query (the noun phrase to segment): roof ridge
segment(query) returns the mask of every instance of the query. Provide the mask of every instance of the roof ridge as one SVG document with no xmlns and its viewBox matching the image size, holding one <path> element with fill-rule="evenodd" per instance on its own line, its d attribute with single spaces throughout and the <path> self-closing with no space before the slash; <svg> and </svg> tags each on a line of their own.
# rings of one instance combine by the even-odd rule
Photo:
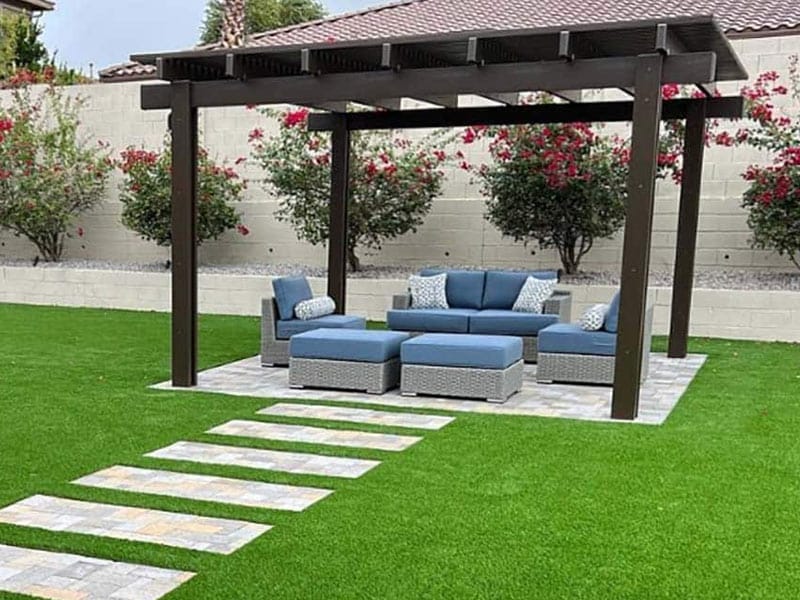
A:
<svg viewBox="0 0 800 600">
<path fill-rule="evenodd" d="M 326 23 L 334 23 L 339 21 L 372 13 L 376 13 L 413 4 L 420 4 L 431 0 L 395 0 L 397 1 L 386 3 L 373 5 L 360 10 L 341 13 L 306 22 L 286 26 L 279 28 L 253 34 L 249 36 L 251 40 L 260 40 L 284 33 L 310 28 Z"/>
</svg>

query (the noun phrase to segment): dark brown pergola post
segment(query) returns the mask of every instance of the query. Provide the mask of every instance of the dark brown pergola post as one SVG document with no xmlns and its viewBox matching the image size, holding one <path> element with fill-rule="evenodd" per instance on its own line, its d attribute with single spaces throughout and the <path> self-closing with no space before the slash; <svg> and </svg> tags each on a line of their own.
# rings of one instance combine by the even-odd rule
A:
<svg viewBox="0 0 800 600">
<path fill-rule="evenodd" d="M 684 138 L 683 173 L 681 188 L 673 283 L 668 356 L 672 358 L 682 358 L 686 356 L 688 339 L 695 260 L 695 256 L 702 174 L 702 166 L 705 144 L 707 102 L 701 99 L 690 105 L 687 114 Z"/>
<path fill-rule="evenodd" d="M 634 420 L 638 413 L 641 368 L 643 357 L 643 341 L 648 283 L 652 224 L 654 208 L 655 182 L 662 100 L 661 87 L 664 58 L 662 54 L 639 55 L 635 76 L 635 96 L 633 110 L 630 170 L 628 182 L 628 203 L 624 236 L 621 287 L 612 408 L 612 418 Z"/>
<path fill-rule="evenodd" d="M 172 268 L 172 382 L 174 386 L 187 387 L 196 385 L 197 357 L 197 263 L 196 240 L 196 186 L 198 133 L 197 124 L 197 109 L 192 106 L 192 83 L 188 81 L 177 81 L 171 84 L 172 176 L 171 236 Z"/>
<path fill-rule="evenodd" d="M 334 120 L 331 132 L 331 186 L 330 217 L 328 251 L 328 295 L 335 301 L 337 313 L 344 314 L 346 307 L 347 245 L 348 223 L 348 201 L 350 146 L 350 132 L 347 126 L 346 115 L 337 113 L 332 116 Z"/>
</svg>

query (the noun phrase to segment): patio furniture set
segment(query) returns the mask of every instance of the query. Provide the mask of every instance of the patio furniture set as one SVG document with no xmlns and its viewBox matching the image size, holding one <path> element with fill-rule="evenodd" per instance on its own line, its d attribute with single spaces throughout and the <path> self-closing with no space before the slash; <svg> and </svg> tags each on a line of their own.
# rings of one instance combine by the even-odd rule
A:
<svg viewBox="0 0 800 600">
<path fill-rule="evenodd" d="M 537 383 L 562 382 L 613 385 L 619 294 L 607 305 L 597 305 L 587 310 L 579 323 L 569 323 L 572 301 L 570 292 L 554 290 L 559 278 L 556 271 L 511 272 L 426 269 L 409 279 L 409 293 L 395 296 L 386 319 L 388 330 L 367 330 L 364 317 L 334 314 L 333 302 L 327 297 L 315 298 L 305 277 L 286 277 L 273 280 L 274 297 L 262 300 L 262 366 L 289 366 L 289 386 L 352 390 L 381 394 L 398 387 L 403 395 L 428 395 L 480 399 L 502 403 L 522 388 L 524 363 L 537 363 Z M 645 347 L 649 349 L 650 309 Z M 641 377 L 645 379 L 649 360 L 645 360 Z"/>
</svg>

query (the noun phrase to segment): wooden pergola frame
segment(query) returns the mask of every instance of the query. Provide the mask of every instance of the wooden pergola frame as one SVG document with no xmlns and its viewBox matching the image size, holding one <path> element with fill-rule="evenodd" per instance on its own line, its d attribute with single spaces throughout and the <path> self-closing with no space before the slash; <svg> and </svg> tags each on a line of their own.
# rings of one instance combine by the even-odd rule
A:
<svg viewBox="0 0 800 600">
<path fill-rule="evenodd" d="M 635 420 L 638 410 L 643 344 L 660 120 L 685 119 L 684 172 L 681 189 L 668 356 L 686 356 L 706 125 L 707 118 L 737 118 L 743 115 L 742 97 L 718 97 L 715 86 L 716 81 L 744 79 L 748 76 L 719 27 L 710 16 L 694 17 L 501 32 L 493 31 L 302 46 L 250 47 L 233 50 L 201 50 L 131 57 L 140 62 L 157 65 L 160 77 L 171 83 L 142 87 L 142 109 L 170 109 L 173 165 L 172 224 L 172 379 L 175 386 L 195 386 L 197 374 L 197 310 L 196 195 L 198 108 L 255 104 L 296 104 L 331 110 L 310 115 L 309 128 L 332 132 L 330 230 L 328 249 L 328 292 L 341 312 L 346 308 L 346 253 L 350 131 L 369 129 L 394 129 L 503 124 L 632 121 L 631 155 L 621 277 L 621 297 L 611 418 Z M 575 89 L 617 88 L 634 97 L 630 101 L 514 106 L 520 92 L 547 91 L 575 101 Z M 703 92 L 700 98 L 662 101 L 662 84 L 691 84 Z M 452 99 L 464 94 L 482 95 L 505 105 L 459 109 Z M 439 109 L 399 110 L 399 100 L 408 96 L 444 105 Z M 392 109 L 367 112 L 345 112 L 348 101 Z"/>
</svg>

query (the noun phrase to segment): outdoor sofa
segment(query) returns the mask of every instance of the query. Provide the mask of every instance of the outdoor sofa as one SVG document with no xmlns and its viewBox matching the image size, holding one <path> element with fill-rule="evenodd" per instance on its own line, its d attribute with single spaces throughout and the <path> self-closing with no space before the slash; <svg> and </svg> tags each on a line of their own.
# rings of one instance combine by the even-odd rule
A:
<svg viewBox="0 0 800 600">
<path fill-rule="evenodd" d="M 614 380 L 615 358 L 619 316 L 619 292 L 617 292 L 610 303 L 601 329 L 596 331 L 586 331 L 577 323 L 558 323 L 547 327 L 539 332 L 538 343 L 539 350 L 536 377 L 538 383 L 549 383 L 556 382 L 613 385 Z M 648 374 L 652 332 L 653 306 L 648 304 L 645 314 L 645 325 L 643 346 L 644 354 L 642 362 L 641 381 L 645 380 Z"/>
<path fill-rule="evenodd" d="M 570 321 L 571 296 L 569 292 L 557 291 L 545 302 L 542 314 L 515 312 L 512 307 L 529 275 L 542 279 L 558 279 L 557 271 L 534 271 L 530 272 L 424 269 L 419 274 L 425 277 L 447 272 L 446 289 L 448 309 L 411 309 L 411 297 L 408 293 L 394 296 L 391 309 L 387 312 L 387 325 L 389 329 L 417 334 L 424 333 L 446 333 L 517 336 L 523 339 L 523 358 L 525 362 L 537 362 L 537 338 L 539 331 L 553 324 Z"/>
<path fill-rule="evenodd" d="M 295 318 L 294 308 L 298 303 L 313 298 L 313 293 L 305 276 L 274 278 L 272 282 L 274 297 L 262 298 L 261 345 L 261 366 L 287 366 L 289 362 L 289 347 L 290 339 L 293 335 L 322 328 L 349 329 L 366 329 L 366 321 L 363 317 L 347 315 L 333 314 L 306 320 Z"/>
</svg>

